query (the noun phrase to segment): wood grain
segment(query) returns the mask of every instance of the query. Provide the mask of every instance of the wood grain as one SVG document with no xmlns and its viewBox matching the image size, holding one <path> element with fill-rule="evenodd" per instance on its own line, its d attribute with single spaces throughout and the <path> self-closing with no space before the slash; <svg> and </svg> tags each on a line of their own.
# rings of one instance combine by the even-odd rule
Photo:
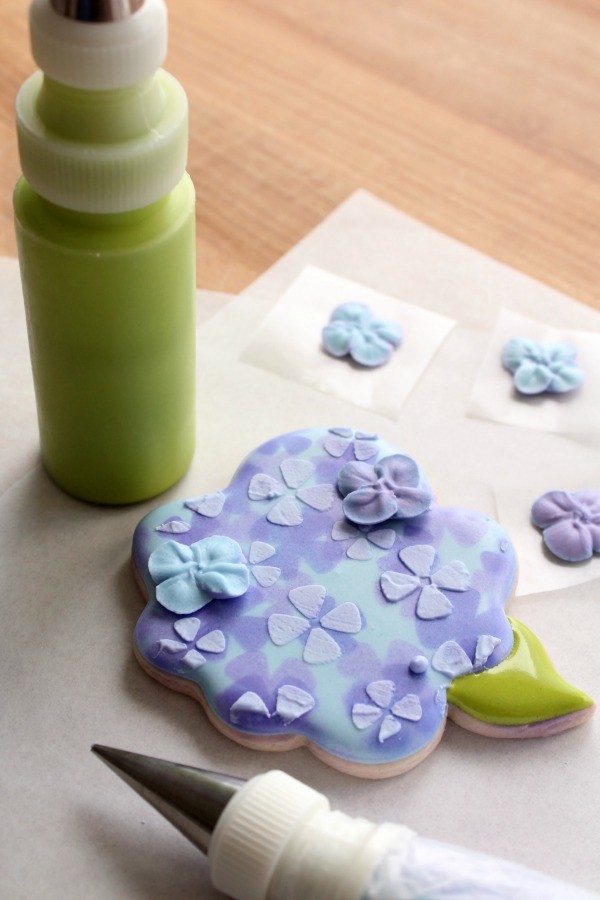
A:
<svg viewBox="0 0 600 900">
<path fill-rule="evenodd" d="M 599 309 L 598 279 L 600 190 L 600 59 L 600 3 L 589 0 L 286 0 L 169 0 L 171 34 L 168 68 L 182 81 L 190 99 L 191 131 L 189 168 L 198 190 L 199 286 L 233 293 L 241 290 L 358 187 L 366 188 L 414 217 Z M 0 253 L 15 255 L 10 192 L 19 172 L 13 121 L 13 100 L 19 84 L 34 67 L 27 47 L 26 0 L 2 0 L 0 15 Z"/>
</svg>

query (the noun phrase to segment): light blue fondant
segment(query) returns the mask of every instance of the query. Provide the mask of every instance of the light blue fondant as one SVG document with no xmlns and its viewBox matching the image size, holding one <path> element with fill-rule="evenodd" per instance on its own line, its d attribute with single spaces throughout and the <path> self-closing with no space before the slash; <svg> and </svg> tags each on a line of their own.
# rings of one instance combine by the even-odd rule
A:
<svg viewBox="0 0 600 900">
<path fill-rule="evenodd" d="M 403 334 L 401 326 L 395 322 L 375 317 L 367 305 L 358 303 L 346 303 L 337 307 L 332 314 L 330 322 L 323 330 L 322 336 L 325 349 L 336 358 L 350 355 L 355 362 L 367 367 L 377 367 L 387 362 L 394 348 L 400 344 Z"/>
<path fill-rule="evenodd" d="M 577 349 L 568 343 L 543 343 L 524 338 L 512 338 L 504 347 L 502 353 L 503 367 L 513 374 L 515 387 L 521 394 L 534 395 L 542 393 L 566 393 L 574 390 L 583 383 L 583 372 L 576 362 Z"/>
<path fill-rule="evenodd" d="M 216 535 L 199 541 L 189 546 L 172 541 L 160 545 L 151 555 L 148 561 L 148 569 L 156 585 L 156 597 L 159 603 L 171 612 L 182 614 L 195 612 L 214 599 L 228 599 L 238 597 L 245 593 L 249 584 L 249 573 L 239 544 L 227 536 Z"/>
</svg>

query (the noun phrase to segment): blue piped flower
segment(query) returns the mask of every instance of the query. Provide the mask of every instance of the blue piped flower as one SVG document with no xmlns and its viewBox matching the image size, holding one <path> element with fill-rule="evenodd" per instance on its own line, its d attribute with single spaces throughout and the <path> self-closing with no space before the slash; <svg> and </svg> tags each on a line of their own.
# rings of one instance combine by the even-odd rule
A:
<svg viewBox="0 0 600 900">
<path fill-rule="evenodd" d="M 148 569 L 157 587 L 156 598 L 163 607 L 178 614 L 188 614 L 198 610 L 214 599 L 228 599 L 241 596 L 247 591 L 249 584 L 249 570 L 240 546 L 237 542 L 226 536 L 215 535 L 201 540 L 189 546 L 172 541 L 167 541 L 156 549 L 149 558 Z"/>
<path fill-rule="evenodd" d="M 387 362 L 394 348 L 399 345 L 403 337 L 403 331 L 400 325 L 391 321 L 375 317 L 367 305 L 353 302 L 340 304 L 333 312 L 329 324 L 324 327 L 322 334 L 325 350 L 337 358 L 349 355 L 359 364 L 370 367 L 377 367 Z"/>
<path fill-rule="evenodd" d="M 411 457 L 401 454 L 395 454 L 384 458 L 375 466 L 362 462 L 349 462 L 341 468 L 338 477 L 338 489 L 344 498 L 343 509 L 347 519 L 359 525 L 372 525 L 391 519 L 411 518 L 421 514 L 430 508 L 432 501 L 432 494 L 417 465 Z"/>
<path fill-rule="evenodd" d="M 579 387 L 583 381 L 583 372 L 575 360 L 578 351 L 569 343 L 550 343 L 544 344 L 525 338 L 512 338 L 504 347 L 502 353 L 503 367 L 513 374 L 515 387 L 521 394 L 534 395 L 542 393 L 567 393 Z"/>
</svg>

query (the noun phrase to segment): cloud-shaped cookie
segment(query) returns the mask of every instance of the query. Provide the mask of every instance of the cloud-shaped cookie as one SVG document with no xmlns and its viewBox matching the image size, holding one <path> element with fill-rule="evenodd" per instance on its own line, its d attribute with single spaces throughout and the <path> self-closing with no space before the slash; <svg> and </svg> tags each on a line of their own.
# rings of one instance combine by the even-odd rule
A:
<svg viewBox="0 0 600 900">
<path fill-rule="evenodd" d="M 362 444 L 351 429 L 308 429 L 277 437 L 258 448 L 243 461 L 229 486 L 219 492 L 161 506 L 139 522 L 133 541 L 133 564 L 148 602 L 135 630 L 135 650 L 141 664 L 153 677 L 200 700 L 216 727 L 235 740 L 258 749 L 281 749 L 304 745 L 339 770 L 374 778 L 401 773 L 423 759 L 438 743 L 448 716 L 470 730 L 504 736 L 534 736 L 569 728 L 592 715 L 593 701 L 558 677 L 537 639 L 523 625 L 507 618 L 503 609 L 515 586 L 516 562 L 512 544 L 499 524 L 472 510 L 436 507 L 423 472 L 409 455 L 368 434 L 368 462 L 362 461 Z M 360 493 L 357 504 L 347 499 Z"/>
</svg>

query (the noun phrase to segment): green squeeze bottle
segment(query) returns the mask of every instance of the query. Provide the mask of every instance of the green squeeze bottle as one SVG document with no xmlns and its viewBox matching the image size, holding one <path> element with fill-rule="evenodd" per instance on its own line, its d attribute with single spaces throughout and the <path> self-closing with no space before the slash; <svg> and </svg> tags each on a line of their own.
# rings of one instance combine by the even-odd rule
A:
<svg viewBox="0 0 600 900">
<path fill-rule="evenodd" d="M 17 127 L 22 173 L 14 194 L 16 232 L 38 416 L 42 461 L 53 480 L 69 494 L 96 503 L 119 504 L 143 500 L 166 490 L 182 476 L 192 459 L 195 441 L 195 192 L 185 168 L 187 157 L 187 100 L 179 83 L 160 68 L 167 48 L 167 15 L 163 0 L 33 0 L 29 11 L 32 53 L 40 70 L 23 84 L 16 99 Z"/>
</svg>

